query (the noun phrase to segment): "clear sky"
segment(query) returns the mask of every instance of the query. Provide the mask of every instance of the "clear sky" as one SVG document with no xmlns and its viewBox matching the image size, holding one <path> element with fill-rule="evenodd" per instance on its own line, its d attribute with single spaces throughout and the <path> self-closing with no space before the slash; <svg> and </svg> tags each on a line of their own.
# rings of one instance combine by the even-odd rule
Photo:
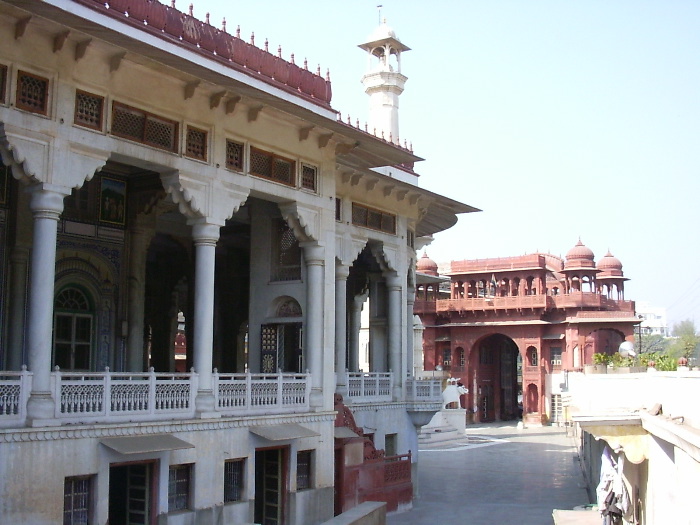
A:
<svg viewBox="0 0 700 525">
<path fill-rule="evenodd" d="M 438 235 L 426 251 L 436 261 L 510 256 L 543 251 L 562 256 L 580 240 L 595 252 L 596 261 L 608 251 L 621 260 L 627 278 L 625 297 L 666 308 L 670 323 L 692 318 L 700 329 L 700 19 L 699 0 L 451 0 L 277 0 L 250 2 L 235 0 L 195 0 L 194 15 L 202 20 L 208 11 L 217 27 L 225 16 L 230 34 L 240 25 L 243 39 L 254 32 L 256 45 L 262 47 L 267 37 L 272 52 L 281 44 L 284 59 L 294 52 L 297 65 L 308 59 L 309 69 L 331 70 L 334 109 L 365 125 L 369 104 L 360 81 L 368 62 L 364 52 L 357 47 L 377 26 L 381 16 L 411 50 L 402 55 L 402 72 L 409 78 L 400 101 L 400 133 L 426 161 L 416 164 L 421 186 L 479 208 L 483 212 L 464 215 L 452 229 Z M 177 8 L 184 10 L 189 3 L 178 0 Z"/>
</svg>

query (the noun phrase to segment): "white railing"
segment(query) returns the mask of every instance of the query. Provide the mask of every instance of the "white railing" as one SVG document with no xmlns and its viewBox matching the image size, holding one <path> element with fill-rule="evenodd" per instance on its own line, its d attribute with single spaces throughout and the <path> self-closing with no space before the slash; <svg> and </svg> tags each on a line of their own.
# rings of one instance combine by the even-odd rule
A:
<svg viewBox="0 0 700 525">
<path fill-rule="evenodd" d="M 9 424 L 10 425 L 23 424 L 26 418 L 26 407 L 31 387 L 31 381 L 32 375 L 24 366 L 22 372 L 14 372 L 10 371 L 0 372 L 0 422 Z"/>
<path fill-rule="evenodd" d="M 355 403 L 383 401 L 392 401 L 393 376 L 391 372 L 374 372 L 370 373 L 358 372 L 347 372 L 347 377 L 348 395 Z"/>
<path fill-rule="evenodd" d="M 408 378 L 406 381 L 406 400 L 416 402 L 442 402 L 442 381 L 439 379 L 418 379 Z"/>
<path fill-rule="evenodd" d="M 94 372 L 64 372 L 57 370 L 52 373 L 52 393 L 55 400 L 55 418 L 70 423 L 102 421 L 111 422 L 138 420 L 152 420 L 193 417 L 194 413 L 194 399 L 197 389 L 197 374 L 156 373 L 152 370 L 144 373 Z"/>
<path fill-rule="evenodd" d="M 214 389 L 216 401 L 216 410 L 225 415 L 276 413 L 304 411 L 309 408 L 309 402 L 311 383 L 309 374 L 293 374 L 289 373 L 267 374 L 252 374 L 248 373 L 226 374 L 219 374 L 215 372 L 213 378 L 214 384 L 219 386 Z"/>
<path fill-rule="evenodd" d="M 57 370 L 51 373 L 51 391 L 55 404 L 54 417 L 63 423 L 113 423 L 129 421 L 144 421 L 195 418 L 195 401 L 200 377 L 195 373 L 157 373 L 152 370 L 142 373 L 109 372 L 108 368 L 105 372 L 64 372 Z M 224 416 L 233 416 L 307 412 L 309 408 L 311 382 L 309 374 L 218 374 L 215 370 L 211 379 L 215 400 L 215 411 Z M 0 372 L 0 427 L 18 427 L 26 424 L 26 407 L 31 389 L 32 374 L 24 370 L 20 372 Z"/>
</svg>

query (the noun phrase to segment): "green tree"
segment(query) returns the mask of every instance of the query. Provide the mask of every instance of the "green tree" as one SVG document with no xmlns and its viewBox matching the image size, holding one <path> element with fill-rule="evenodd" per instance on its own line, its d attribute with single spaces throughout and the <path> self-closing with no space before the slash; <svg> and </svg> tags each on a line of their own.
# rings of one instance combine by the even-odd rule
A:
<svg viewBox="0 0 700 525">
<path fill-rule="evenodd" d="M 666 338 L 659 334 L 650 334 L 642 337 L 641 340 L 642 353 L 664 353 L 669 346 L 670 340 Z"/>
<path fill-rule="evenodd" d="M 700 348 L 700 335 L 698 335 L 694 322 L 690 320 L 685 320 L 673 325 L 672 334 L 675 339 L 668 349 L 668 354 L 678 358 L 682 356 L 687 358 L 696 357 Z"/>
</svg>

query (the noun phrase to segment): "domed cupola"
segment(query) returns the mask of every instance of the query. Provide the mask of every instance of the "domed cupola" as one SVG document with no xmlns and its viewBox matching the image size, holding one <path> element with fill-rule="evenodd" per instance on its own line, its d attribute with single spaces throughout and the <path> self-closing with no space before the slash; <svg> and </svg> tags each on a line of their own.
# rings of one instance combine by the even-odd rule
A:
<svg viewBox="0 0 700 525">
<path fill-rule="evenodd" d="M 608 251 L 605 256 L 600 259 L 597 265 L 598 270 L 600 270 L 599 278 L 604 276 L 617 277 L 623 277 L 622 267 L 622 263 Z"/>
<path fill-rule="evenodd" d="M 579 238 L 578 243 L 573 248 L 567 252 L 564 268 L 566 270 L 581 269 L 595 269 L 594 252 L 584 245 Z"/>
<path fill-rule="evenodd" d="M 438 276 L 438 267 L 437 263 L 428 257 L 425 251 L 422 256 L 418 261 L 416 265 L 416 269 L 418 273 L 426 274 L 427 275 Z"/>
</svg>

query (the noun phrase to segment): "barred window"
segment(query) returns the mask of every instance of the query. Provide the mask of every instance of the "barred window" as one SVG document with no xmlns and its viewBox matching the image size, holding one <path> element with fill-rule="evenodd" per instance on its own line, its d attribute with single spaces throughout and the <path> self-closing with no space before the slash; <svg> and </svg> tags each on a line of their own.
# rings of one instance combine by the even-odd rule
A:
<svg viewBox="0 0 700 525">
<path fill-rule="evenodd" d="M 275 281 L 288 281 L 301 279 L 301 249 L 292 229 L 287 224 L 282 218 L 273 220 L 273 234 L 272 239 L 273 259 L 271 280 Z"/>
<path fill-rule="evenodd" d="M 190 504 L 190 489 L 192 468 L 191 464 L 170 466 L 169 471 L 168 507 L 170 512 L 188 509 Z"/>
<path fill-rule="evenodd" d="M 340 198 L 336 198 L 335 201 L 335 220 L 337 221 L 341 221 L 342 219 L 342 202 Z"/>
<path fill-rule="evenodd" d="M 236 460 L 226 461 L 224 465 L 224 503 L 240 501 L 244 498 L 243 497 L 245 466 L 245 459 L 234 459 Z"/>
<path fill-rule="evenodd" d="M 276 181 L 289 186 L 295 186 L 295 162 L 266 151 L 259 150 L 255 148 L 251 148 L 250 155 L 250 168 L 251 174 L 261 177 Z"/>
<path fill-rule="evenodd" d="M 313 166 L 302 164 L 301 175 L 301 188 L 313 191 L 317 191 L 317 168 Z"/>
<path fill-rule="evenodd" d="M 191 158 L 207 161 L 207 132 L 187 125 L 186 142 L 186 148 L 185 155 Z"/>
<path fill-rule="evenodd" d="M 407 244 L 411 249 L 415 249 L 415 234 L 412 230 L 407 230 Z"/>
<path fill-rule="evenodd" d="M 312 488 L 312 470 L 313 450 L 306 450 L 297 452 L 297 491 Z"/>
<path fill-rule="evenodd" d="M 82 476 L 80 477 L 67 477 L 64 481 L 64 500 L 63 525 L 79 525 L 90 523 L 91 518 L 92 480 L 91 476 Z"/>
<path fill-rule="evenodd" d="M 244 145 L 241 143 L 226 139 L 226 166 L 227 168 L 239 171 L 243 171 L 244 167 Z"/>
<path fill-rule="evenodd" d="M 7 66 L 0 64 L 0 103 L 6 103 L 6 84 L 8 75 L 7 74 L 8 69 Z"/>
<path fill-rule="evenodd" d="M 177 152 L 177 146 L 178 126 L 177 122 L 163 118 L 135 108 L 114 102 L 112 113 L 112 133 L 116 136 L 132 140 L 172 152 Z"/>
<path fill-rule="evenodd" d="M 17 82 L 16 106 L 21 109 L 44 115 L 47 115 L 48 105 L 49 80 L 45 78 L 25 72 L 18 71 Z"/>
<path fill-rule="evenodd" d="M 396 234 L 396 216 L 355 203 L 352 204 L 352 221 L 354 225 L 360 226 L 392 234 Z"/>
<path fill-rule="evenodd" d="M 75 100 L 75 105 L 74 124 L 98 130 L 102 129 L 103 116 L 104 98 L 93 94 L 77 90 Z"/>
</svg>

